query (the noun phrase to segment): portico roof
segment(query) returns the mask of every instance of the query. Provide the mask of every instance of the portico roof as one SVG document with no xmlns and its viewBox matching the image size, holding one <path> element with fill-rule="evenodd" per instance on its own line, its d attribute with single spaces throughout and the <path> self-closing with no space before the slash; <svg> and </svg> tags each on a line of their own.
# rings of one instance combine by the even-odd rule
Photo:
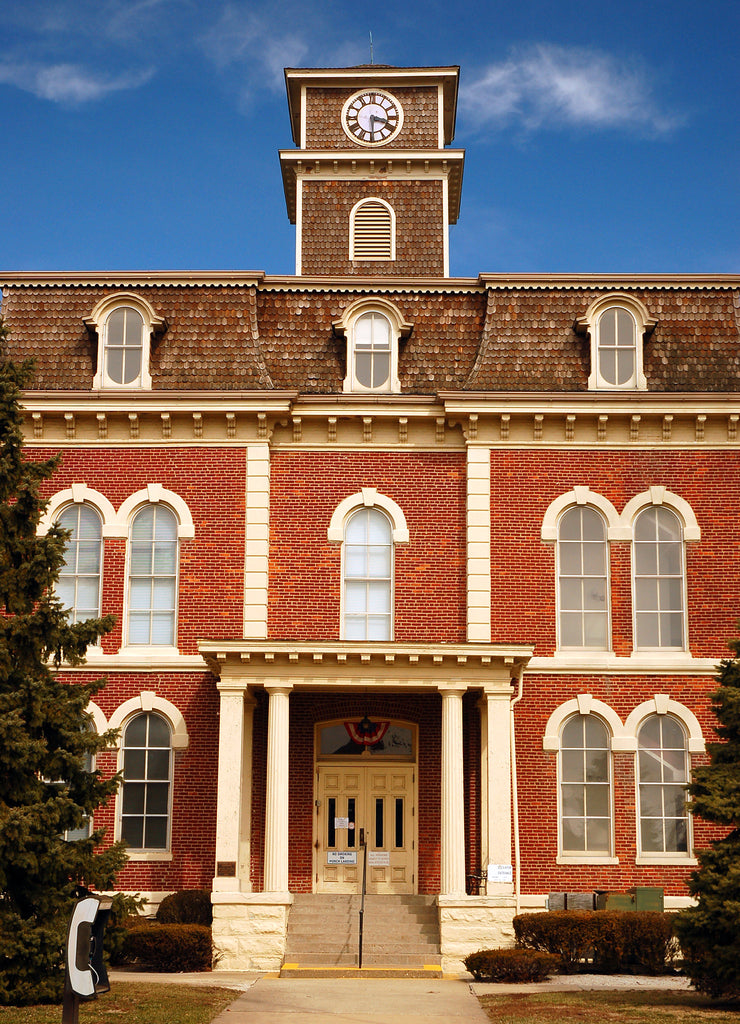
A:
<svg viewBox="0 0 740 1024">
<path fill-rule="evenodd" d="M 480 643 L 449 644 L 420 644 L 385 641 L 354 643 L 345 641 L 327 642 L 302 641 L 201 640 L 198 648 L 218 680 L 219 689 L 276 686 L 321 690 L 359 688 L 424 692 L 441 688 L 480 689 L 509 687 L 512 678 L 516 679 L 530 660 L 534 648 L 521 645 L 499 645 Z"/>
</svg>

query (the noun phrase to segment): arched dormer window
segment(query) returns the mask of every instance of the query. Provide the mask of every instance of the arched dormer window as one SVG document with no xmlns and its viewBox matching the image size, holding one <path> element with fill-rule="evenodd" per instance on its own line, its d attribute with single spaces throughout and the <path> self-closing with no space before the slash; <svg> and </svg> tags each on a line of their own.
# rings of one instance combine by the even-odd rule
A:
<svg viewBox="0 0 740 1024">
<path fill-rule="evenodd" d="M 350 215 L 350 260 L 395 261 L 395 214 L 391 206 L 384 200 L 377 198 L 370 198 L 359 201 L 353 208 Z"/>
<path fill-rule="evenodd" d="M 150 362 L 151 335 L 164 326 L 164 320 L 155 314 L 153 309 L 147 301 L 135 294 L 120 293 L 108 296 L 97 304 L 91 315 L 84 321 L 88 328 L 96 332 L 98 337 L 97 371 L 93 381 L 93 388 L 151 388 Z"/>
<path fill-rule="evenodd" d="M 343 388 L 345 392 L 399 392 L 398 363 L 399 342 L 411 333 L 412 325 L 405 322 L 393 303 L 383 299 L 364 299 L 350 305 L 341 318 L 333 323 L 334 331 L 347 340 L 347 370 Z"/>
<path fill-rule="evenodd" d="M 642 302 L 628 294 L 615 293 L 600 298 L 593 302 L 584 316 L 577 318 L 576 329 L 588 334 L 591 340 L 591 370 L 588 381 L 588 388 L 594 390 L 609 390 L 618 389 L 647 390 L 647 382 L 643 369 L 643 337 L 655 327 L 656 319 L 650 316 Z"/>
</svg>

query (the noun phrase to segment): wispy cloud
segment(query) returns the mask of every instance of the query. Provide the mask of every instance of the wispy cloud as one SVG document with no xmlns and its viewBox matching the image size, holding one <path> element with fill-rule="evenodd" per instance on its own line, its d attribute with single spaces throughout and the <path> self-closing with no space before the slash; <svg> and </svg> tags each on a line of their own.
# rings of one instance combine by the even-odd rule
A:
<svg viewBox="0 0 740 1024">
<path fill-rule="evenodd" d="M 0 63 L 0 83 L 12 85 L 31 93 L 38 98 L 69 105 L 77 105 L 100 99 L 112 93 L 138 88 L 147 82 L 154 75 L 151 69 L 110 77 L 90 72 L 78 65 L 62 63 L 48 65 L 27 63 L 23 64 Z"/>
<path fill-rule="evenodd" d="M 265 84 L 274 89 L 283 87 L 283 67 L 300 65 L 310 48 L 299 30 L 286 31 L 284 24 L 290 18 L 286 10 L 281 17 L 277 12 L 255 11 L 254 6 L 228 5 L 224 9 L 220 18 L 204 36 L 202 42 L 207 56 L 222 70 L 235 65 L 245 71 L 245 89 Z"/>
<path fill-rule="evenodd" d="M 589 128 L 622 128 L 659 133 L 669 132 L 681 119 L 663 112 L 653 96 L 650 81 L 640 69 L 601 51 L 541 44 L 514 52 L 504 61 L 487 67 L 477 79 L 461 88 L 460 103 L 462 114 L 482 126 L 496 129 L 516 123 L 527 130 L 564 125 Z"/>
</svg>

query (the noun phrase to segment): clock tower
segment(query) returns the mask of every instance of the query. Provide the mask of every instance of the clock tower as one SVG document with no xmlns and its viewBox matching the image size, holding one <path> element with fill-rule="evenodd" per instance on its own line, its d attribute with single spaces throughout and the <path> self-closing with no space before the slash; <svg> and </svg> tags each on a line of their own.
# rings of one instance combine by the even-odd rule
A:
<svg viewBox="0 0 740 1024">
<path fill-rule="evenodd" d="M 288 214 L 296 229 L 296 274 L 306 276 L 409 278 L 443 278 L 449 276 L 449 225 L 457 222 L 465 152 L 448 148 L 454 136 L 459 68 L 402 68 L 372 65 L 335 69 L 287 69 L 285 73 L 293 138 L 298 149 L 280 151 L 280 156 Z"/>
</svg>

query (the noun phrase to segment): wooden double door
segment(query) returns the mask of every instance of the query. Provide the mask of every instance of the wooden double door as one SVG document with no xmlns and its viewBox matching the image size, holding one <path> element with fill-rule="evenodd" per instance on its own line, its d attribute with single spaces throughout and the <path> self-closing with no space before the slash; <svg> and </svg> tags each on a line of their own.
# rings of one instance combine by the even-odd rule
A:
<svg viewBox="0 0 740 1024">
<path fill-rule="evenodd" d="M 417 825 L 416 802 L 416 766 L 408 764 L 355 763 L 318 765 L 316 770 L 314 890 L 318 892 L 360 893 L 362 884 L 363 856 L 363 838 L 367 846 L 367 892 L 378 894 L 410 894 L 416 892 Z"/>
</svg>

